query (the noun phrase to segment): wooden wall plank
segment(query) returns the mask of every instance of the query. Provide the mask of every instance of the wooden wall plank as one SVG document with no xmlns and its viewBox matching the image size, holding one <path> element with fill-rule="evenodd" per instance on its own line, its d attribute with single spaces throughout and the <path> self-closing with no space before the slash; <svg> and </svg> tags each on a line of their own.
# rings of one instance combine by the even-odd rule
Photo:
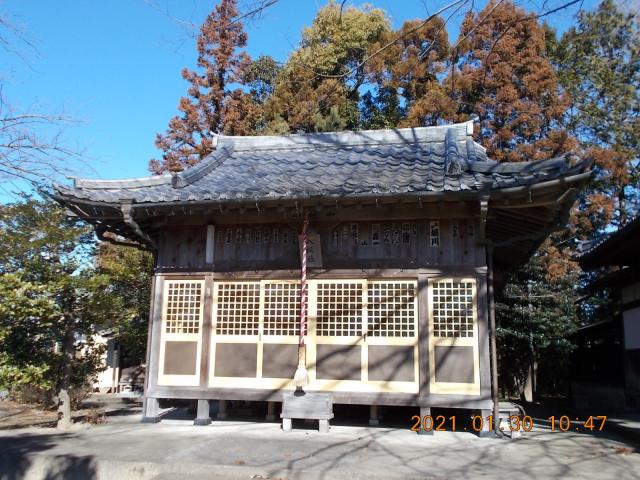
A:
<svg viewBox="0 0 640 480">
<path fill-rule="evenodd" d="M 438 219 L 423 221 L 393 221 L 317 223 L 311 225 L 311 231 L 319 232 L 323 268 L 330 269 L 365 268 L 401 268 L 406 269 L 442 265 L 485 265 L 483 247 L 476 244 L 476 221 L 472 219 Z M 225 272 L 255 270 L 298 269 L 300 265 L 298 243 L 297 239 L 300 225 L 280 223 L 267 225 L 216 225 L 214 265 L 206 264 L 207 225 L 193 226 L 167 227 L 159 240 L 158 268 Z M 434 221 L 439 222 L 439 245 L 431 245 L 430 224 Z"/>
</svg>

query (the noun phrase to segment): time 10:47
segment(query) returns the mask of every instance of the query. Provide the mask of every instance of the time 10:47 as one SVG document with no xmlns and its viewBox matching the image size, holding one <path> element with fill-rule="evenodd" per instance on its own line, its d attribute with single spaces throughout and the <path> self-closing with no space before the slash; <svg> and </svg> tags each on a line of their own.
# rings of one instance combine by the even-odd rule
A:
<svg viewBox="0 0 640 480">
<path fill-rule="evenodd" d="M 602 431 L 606 422 L 607 416 L 590 416 L 583 422 L 577 418 L 573 419 L 583 428 L 592 431 L 596 430 L 598 431 Z M 558 424 L 557 428 L 561 431 L 565 432 L 571 429 L 571 425 L 572 419 L 565 415 L 559 417 L 553 416 L 547 417 L 551 425 L 551 432 L 556 431 L 556 419 Z"/>
</svg>

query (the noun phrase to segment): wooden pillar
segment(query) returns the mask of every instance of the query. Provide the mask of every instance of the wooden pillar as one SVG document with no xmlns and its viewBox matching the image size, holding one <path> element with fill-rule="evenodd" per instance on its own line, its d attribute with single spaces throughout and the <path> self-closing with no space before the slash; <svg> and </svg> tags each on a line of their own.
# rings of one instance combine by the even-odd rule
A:
<svg viewBox="0 0 640 480">
<path fill-rule="evenodd" d="M 159 367 L 159 355 L 161 346 L 160 342 L 162 333 L 162 308 L 164 285 L 164 277 L 160 274 L 155 274 L 153 278 L 152 289 L 152 296 L 150 314 L 149 329 L 147 343 L 147 362 L 145 374 L 145 397 L 155 390 L 157 386 Z"/>
<path fill-rule="evenodd" d="M 371 405 L 370 408 L 370 413 L 369 426 L 378 426 L 380 422 L 379 421 L 379 409 L 378 405 Z"/>
<path fill-rule="evenodd" d="M 490 244 L 486 249 L 487 255 L 488 281 L 488 286 L 489 328 L 491 381 L 491 387 L 493 407 L 493 430 L 499 435 L 499 409 L 498 386 L 498 371 L 497 358 L 496 333 L 495 310 L 494 287 L 493 248 Z"/>
<path fill-rule="evenodd" d="M 429 337 L 428 314 L 429 309 L 428 300 L 428 275 L 421 272 L 418 276 L 418 323 L 419 321 L 418 332 L 419 368 L 419 395 L 425 403 L 430 393 L 429 360 Z"/>
<path fill-rule="evenodd" d="M 203 314 L 201 344 L 200 373 L 200 387 L 205 390 L 208 386 L 210 371 L 210 352 L 212 323 L 210 319 L 212 318 L 213 314 L 212 310 L 213 288 L 214 283 L 212 274 L 208 274 L 205 278 L 205 289 Z"/>
<path fill-rule="evenodd" d="M 327 419 L 320 419 L 319 422 L 319 432 L 322 433 L 329 433 L 329 420 Z"/>
<path fill-rule="evenodd" d="M 267 414 L 265 418 L 266 421 L 272 422 L 276 420 L 275 411 L 275 402 L 270 401 L 268 402 L 267 403 Z"/>
<path fill-rule="evenodd" d="M 283 431 L 288 432 L 292 430 L 292 419 L 290 418 L 283 418 L 282 421 L 282 427 Z"/>
<path fill-rule="evenodd" d="M 210 412 L 210 404 L 209 400 L 198 400 L 197 407 L 197 415 L 194 421 L 194 425 L 201 426 L 209 425 L 211 423 Z"/>
<path fill-rule="evenodd" d="M 210 224 L 211 225 L 207 225 L 206 237 L 205 254 L 205 264 L 209 266 L 213 266 L 214 262 L 215 254 L 215 226 Z"/>
<path fill-rule="evenodd" d="M 145 397 L 143 403 L 143 412 L 142 423 L 158 423 L 161 419 L 159 415 L 159 408 L 158 399 L 156 398 Z"/>
<path fill-rule="evenodd" d="M 434 426 L 431 430 L 425 430 L 421 428 L 419 429 L 417 433 L 420 435 L 433 435 L 434 431 L 434 430 L 435 426 L 433 425 L 433 420 L 429 422 L 424 422 L 424 417 L 427 416 L 431 416 L 431 408 L 429 407 L 420 407 L 420 416 L 421 426 L 422 428 L 423 422 L 428 425 L 429 425 L 429 423 L 433 426 Z"/>
<path fill-rule="evenodd" d="M 219 400 L 218 403 L 218 410 L 217 417 L 216 415 L 217 420 L 223 420 L 227 419 L 227 400 Z"/>
</svg>

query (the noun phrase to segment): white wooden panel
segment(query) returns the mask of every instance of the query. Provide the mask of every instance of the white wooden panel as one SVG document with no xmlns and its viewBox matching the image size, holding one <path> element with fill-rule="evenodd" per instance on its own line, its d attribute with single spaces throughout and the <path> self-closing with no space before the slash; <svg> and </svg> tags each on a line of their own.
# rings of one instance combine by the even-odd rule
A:
<svg viewBox="0 0 640 480">
<path fill-rule="evenodd" d="M 429 368 L 430 392 L 441 394 L 457 394 L 480 395 L 479 364 L 478 324 L 477 313 L 477 291 L 475 278 L 438 278 L 430 281 L 428 289 L 429 301 Z M 436 381 L 436 367 L 435 348 L 441 346 L 469 346 L 473 348 L 473 373 L 474 381 L 470 383 Z"/>
<path fill-rule="evenodd" d="M 202 351 L 202 327 L 204 307 L 205 281 L 201 280 L 165 280 L 163 286 L 162 331 L 160 341 L 158 380 L 158 385 L 179 386 L 198 386 L 200 378 L 200 359 Z M 197 355 L 195 361 L 196 368 L 194 375 L 180 375 L 168 374 L 164 372 L 166 341 L 191 342 L 197 342 Z"/>
</svg>

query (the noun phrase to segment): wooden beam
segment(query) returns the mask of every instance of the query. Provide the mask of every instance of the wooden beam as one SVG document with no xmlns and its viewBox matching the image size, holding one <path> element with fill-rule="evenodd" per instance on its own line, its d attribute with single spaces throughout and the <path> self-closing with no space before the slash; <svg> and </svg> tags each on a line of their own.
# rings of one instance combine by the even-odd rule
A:
<svg viewBox="0 0 640 480">
<path fill-rule="evenodd" d="M 384 393 L 332 392 L 333 403 L 373 405 L 420 406 L 445 407 L 471 409 L 491 408 L 491 399 L 485 395 L 459 395 L 437 394 L 425 395 L 398 393 Z M 148 393 L 156 398 L 201 399 L 237 400 L 262 401 L 274 401 L 281 402 L 283 394 L 288 390 L 257 389 L 245 388 L 214 388 L 170 387 L 158 386 Z"/>
<path fill-rule="evenodd" d="M 349 222 L 391 221 L 408 221 L 438 219 L 453 219 L 480 218 L 480 213 L 476 203 L 468 202 L 437 203 L 424 204 L 421 209 L 417 204 L 383 205 L 377 207 L 373 205 L 363 206 L 359 209 L 355 206 L 345 207 L 336 209 L 335 206 L 320 205 L 311 209 L 311 216 L 314 224 Z M 211 215 L 175 216 L 164 217 L 167 225 L 200 225 L 213 224 L 236 225 L 251 224 L 260 225 L 278 223 L 283 223 L 283 212 L 278 209 L 270 208 L 260 212 L 248 210 L 240 216 L 239 211 L 230 211 L 222 217 L 218 214 Z M 294 216 L 288 220 L 298 223 L 302 220 Z M 287 217 L 292 217 L 288 213 Z"/>
<path fill-rule="evenodd" d="M 394 268 L 380 269 L 310 269 L 307 275 L 309 279 L 329 278 L 333 279 L 346 278 L 414 278 L 421 274 L 429 276 L 443 276 L 462 277 L 486 273 L 486 266 L 460 265 L 436 265 L 438 266 L 409 269 Z M 213 280 L 246 280 L 269 279 L 299 279 L 299 269 L 273 270 L 258 270 L 223 272 L 211 272 L 210 270 L 190 271 L 171 270 L 166 269 L 162 271 L 162 275 L 173 280 L 202 278 L 209 274 L 213 275 Z"/>
</svg>

